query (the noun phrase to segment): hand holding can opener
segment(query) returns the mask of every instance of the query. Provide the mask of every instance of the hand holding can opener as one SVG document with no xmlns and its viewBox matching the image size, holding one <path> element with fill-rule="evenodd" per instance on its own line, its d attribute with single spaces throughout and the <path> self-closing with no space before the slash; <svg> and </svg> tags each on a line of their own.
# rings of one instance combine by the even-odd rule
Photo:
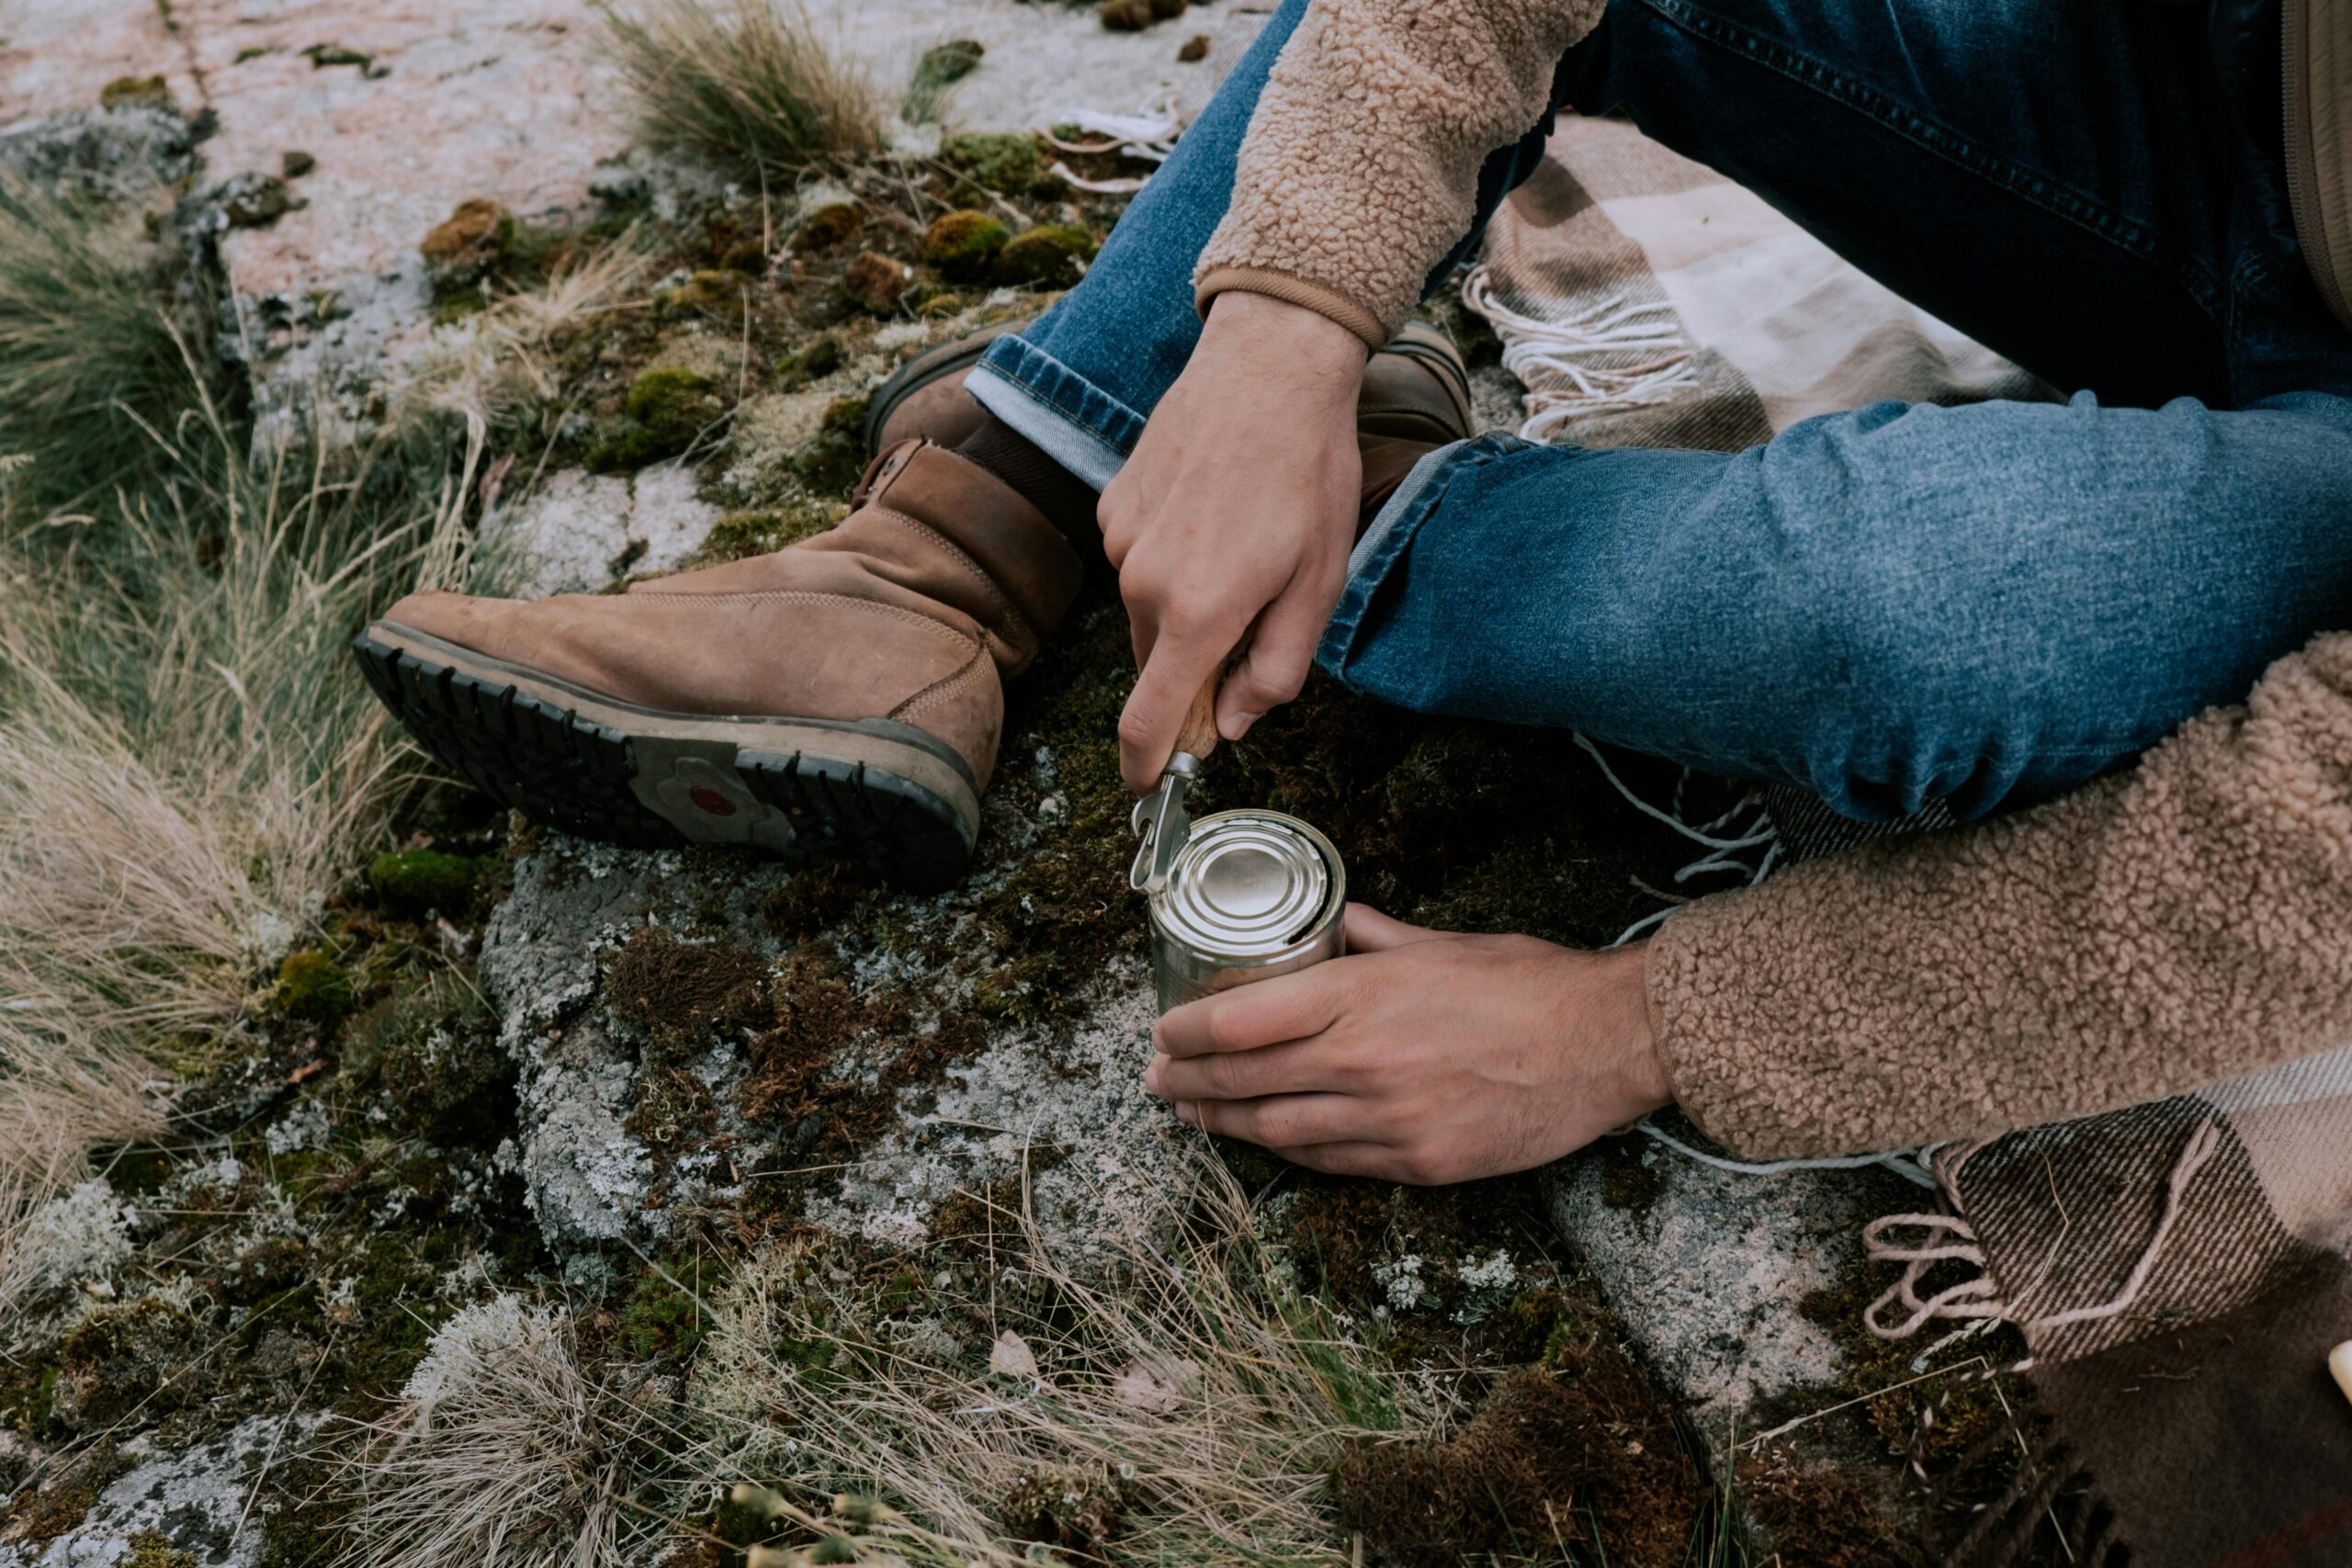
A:
<svg viewBox="0 0 2352 1568">
<path fill-rule="evenodd" d="M 1192 703 L 1157 790 L 1137 799 L 1131 815 L 1131 826 L 1141 837 L 1129 878 L 1132 889 L 1152 895 L 1166 889 L 1170 872 L 1190 834 L 1191 821 L 1184 804 L 1186 793 L 1219 739 L 1215 718 L 1216 697 L 1224 671 L 1223 666 L 1212 673 Z"/>
</svg>

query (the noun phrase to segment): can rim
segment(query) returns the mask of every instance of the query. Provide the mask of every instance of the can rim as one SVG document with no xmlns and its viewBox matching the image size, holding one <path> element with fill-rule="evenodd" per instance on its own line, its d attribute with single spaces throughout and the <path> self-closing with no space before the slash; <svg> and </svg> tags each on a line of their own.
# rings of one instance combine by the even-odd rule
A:
<svg viewBox="0 0 2352 1568">
<path fill-rule="evenodd" d="M 1195 820 L 1185 846 L 1180 852 L 1167 887 L 1149 896 L 1151 920 L 1159 934 L 1217 962 L 1241 967 L 1276 964 L 1317 943 L 1344 907 L 1346 896 L 1345 863 L 1329 839 L 1311 825 L 1284 812 L 1244 807 L 1208 815 Z M 1218 829 L 1238 823 L 1272 829 L 1304 840 L 1304 846 L 1321 864 L 1323 886 L 1314 905 L 1283 928 L 1293 933 L 1277 944 L 1219 942 L 1216 932 L 1205 931 L 1186 917 L 1184 908 L 1173 895 L 1183 884 L 1183 871 L 1197 861 L 1196 846 L 1216 844 Z"/>
</svg>

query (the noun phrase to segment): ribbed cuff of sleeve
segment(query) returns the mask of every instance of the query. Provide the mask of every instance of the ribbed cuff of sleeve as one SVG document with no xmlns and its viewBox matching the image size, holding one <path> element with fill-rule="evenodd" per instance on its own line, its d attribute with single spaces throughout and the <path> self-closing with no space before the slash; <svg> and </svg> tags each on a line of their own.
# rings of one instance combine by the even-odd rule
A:
<svg viewBox="0 0 2352 1568">
<path fill-rule="evenodd" d="M 1247 266 L 1216 266 L 1204 273 L 1196 284 L 1196 307 L 1205 319 L 1214 298 L 1223 292 L 1248 292 L 1266 296 L 1315 311 L 1348 329 L 1365 344 L 1369 352 L 1378 352 L 1392 335 L 1388 328 L 1374 311 L 1336 289 L 1281 272 Z"/>
</svg>

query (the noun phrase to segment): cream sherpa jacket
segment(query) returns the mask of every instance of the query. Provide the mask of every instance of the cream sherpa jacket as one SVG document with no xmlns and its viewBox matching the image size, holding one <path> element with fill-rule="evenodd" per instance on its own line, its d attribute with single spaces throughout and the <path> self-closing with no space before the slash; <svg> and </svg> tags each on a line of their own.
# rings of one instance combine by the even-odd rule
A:
<svg viewBox="0 0 2352 1568">
<path fill-rule="evenodd" d="M 1649 987 L 1663 1062 L 1684 1109 L 1713 1136 L 1757 1157 L 1833 1153 L 1969 1135 L 2145 1100 L 2344 1043 L 2352 1036 L 2352 635 L 2326 635 L 2272 667 L 2244 707 L 2207 712 L 2144 757 L 2138 768 L 2033 812 L 1796 868 L 1753 890 L 1700 900 L 1665 925 L 1649 950 Z M 1226 289 L 1271 294 L 1329 314 L 1376 348 L 1411 311 L 1429 268 L 1469 226 L 1477 165 L 1541 117 L 1556 59 L 1596 23 L 1605 0 L 1317 0 L 1277 63 L 1242 149 L 1235 199 L 1195 277 L 1202 308 Z M 1363 246 L 1367 227 L 1396 243 Z"/>
</svg>

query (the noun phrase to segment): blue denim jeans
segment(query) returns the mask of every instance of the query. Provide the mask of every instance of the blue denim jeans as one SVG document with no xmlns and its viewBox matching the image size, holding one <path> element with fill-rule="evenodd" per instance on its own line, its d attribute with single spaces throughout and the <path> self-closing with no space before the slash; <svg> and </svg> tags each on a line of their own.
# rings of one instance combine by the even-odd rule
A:
<svg viewBox="0 0 2352 1568">
<path fill-rule="evenodd" d="M 1659 141 L 1746 185 L 1870 275 L 2072 393 L 2066 403 L 1872 407 L 1808 421 L 1745 453 L 1544 447 L 1491 434 L 1433 452 L 1366 531 L 1317 661 L 1346 686 L 1409 708 L 1563 728 L 1721 774 L 1798 784 L 1854 818 L 1890 818 L 1939 798 L 1962 818 L 2048 797 L 2132 757 L 2201 707 L 2242 699 L 2266 665 L 2322 630 L 2352 626 L 2352 337 L 2327 316 L 2297 251 L 2283 194 L 2277 0 L 2211 0 L 2208 7 L 2115 0 L 1612 0 L 1602 27 L 1559 64 L 1555 99 L 1583 113 L 1623 112 Z M 1122 220 L 1084 282 L 1032 328 L 995 344 L 971 385 L 984 405 L 1098 489 L 1113 477 L 1199 336 L 1190 275 L 1227 205 L 1238 150 L 1268 71 L 1306 6 L 1291 0 Z M 1539 158 L 1549 118 L 1483 170 L 1480 221 Z"/>
</svg>

